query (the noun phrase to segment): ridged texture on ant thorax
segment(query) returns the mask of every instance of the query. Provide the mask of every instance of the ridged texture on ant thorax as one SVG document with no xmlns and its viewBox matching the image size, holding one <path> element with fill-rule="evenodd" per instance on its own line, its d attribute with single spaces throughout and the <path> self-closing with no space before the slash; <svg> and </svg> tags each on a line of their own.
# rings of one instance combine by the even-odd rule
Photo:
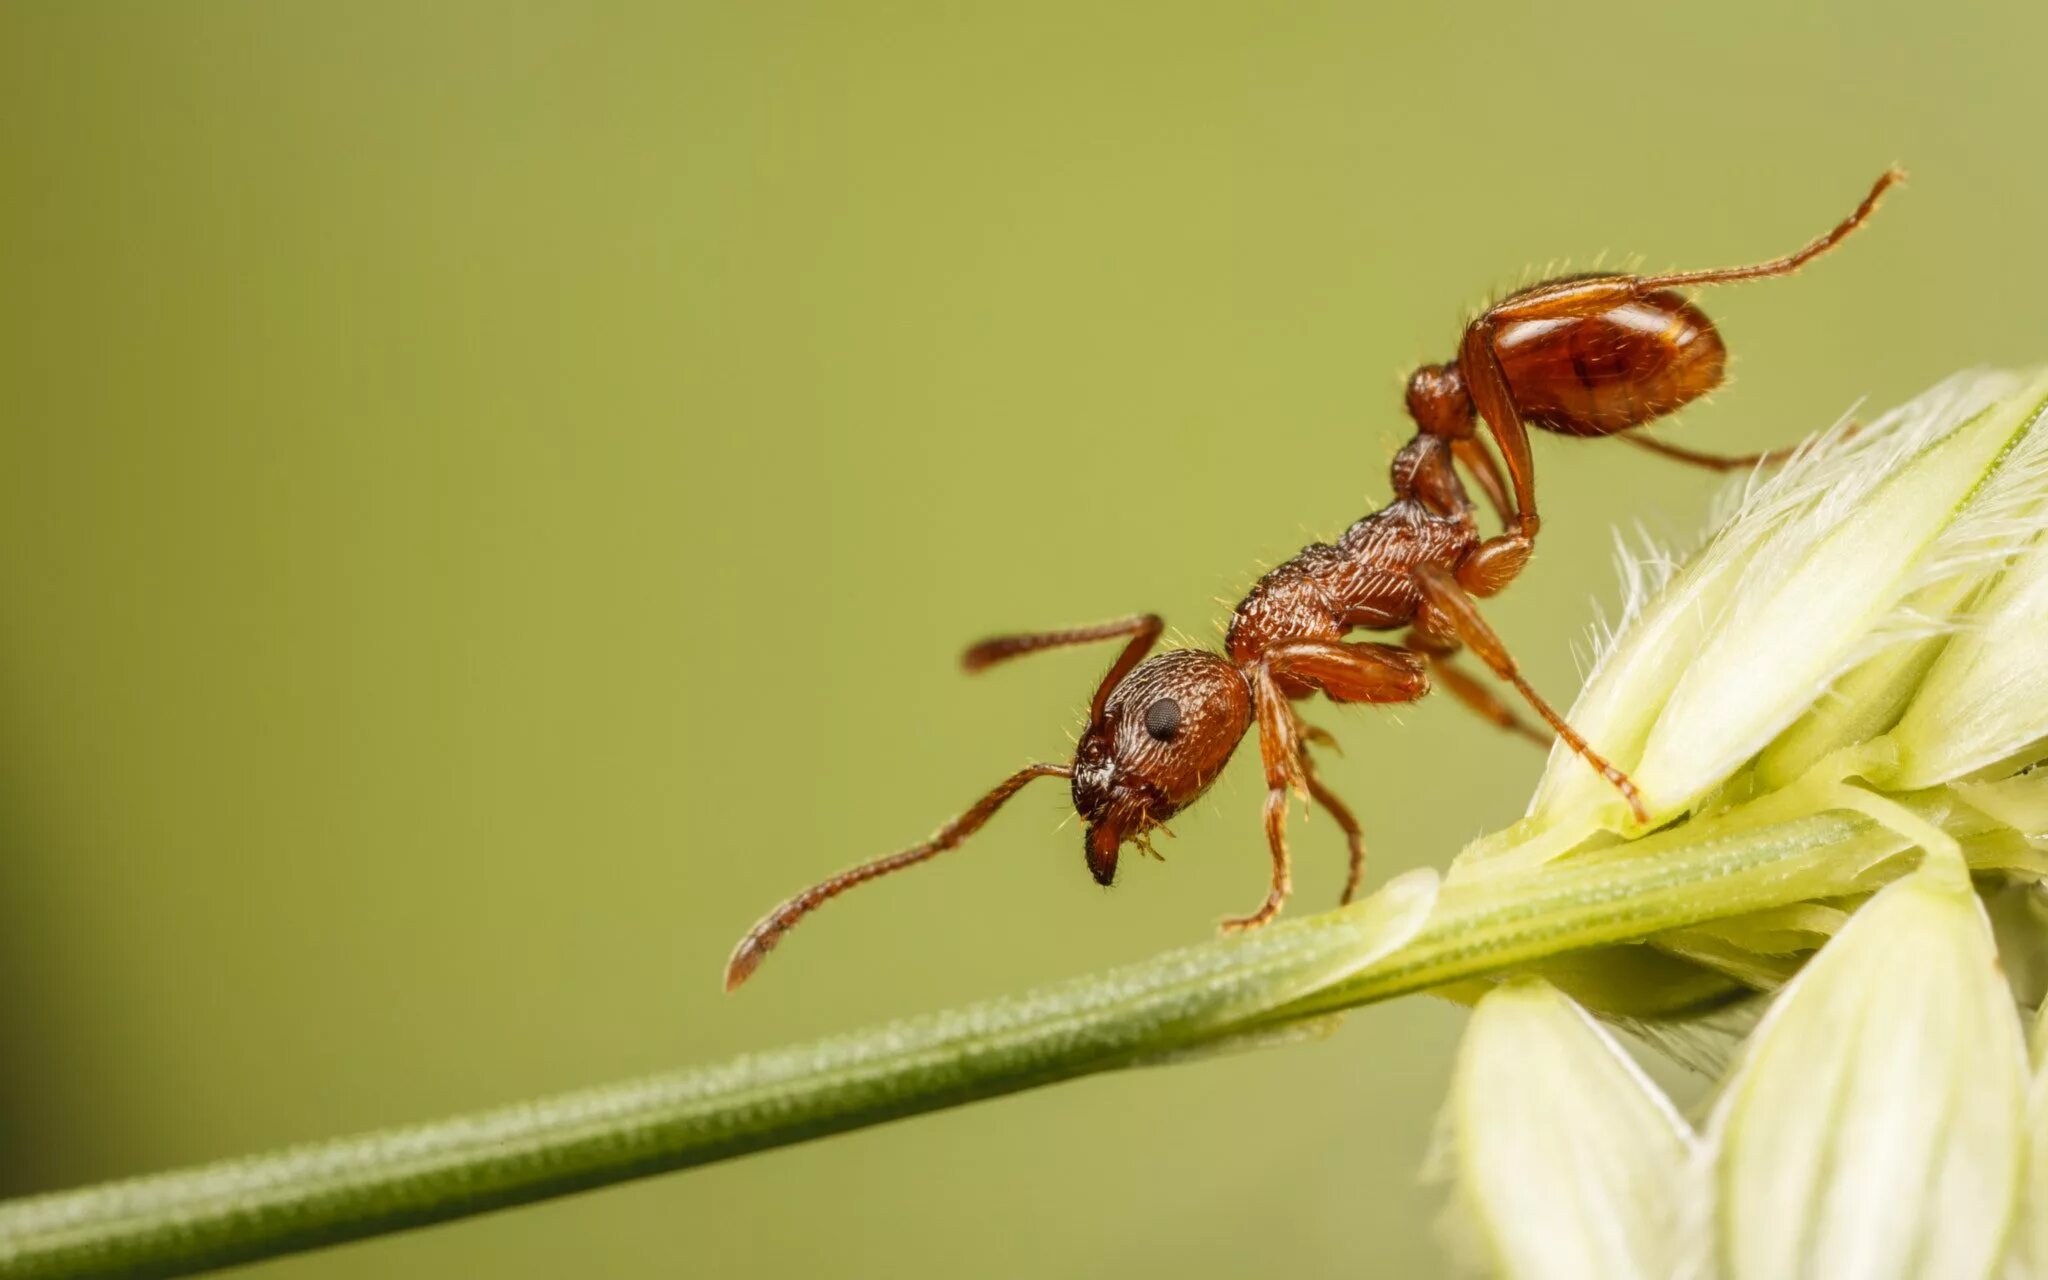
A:
<svg viewBox="0 0 2048 1280">
<path fill-rule="evenodd" d="M 1301 640 L 1336 641 L 1352 629 L 1395 630 L 1411 623 L 1421 600 L 1411 571 L 1421 563 L 1453 568 L 1479 540 L 1470 517 L 1434 515 L 1418 502 L 1403 499 L 1358 521 L 1334 545 L 1317 543 L 1270 571 L 1256 583 L 1235 612 L 1226 643 L 1232 660 L 1250 663 L 1275 645 Z"/>
</svg>

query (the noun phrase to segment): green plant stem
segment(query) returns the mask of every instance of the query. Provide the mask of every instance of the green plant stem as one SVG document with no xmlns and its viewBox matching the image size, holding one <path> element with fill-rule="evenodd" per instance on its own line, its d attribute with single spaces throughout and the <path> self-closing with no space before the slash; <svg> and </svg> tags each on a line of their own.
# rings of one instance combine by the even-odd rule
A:
<svg viewBox="0 0 2048 1280">
<path fill-rule="evenodd" d="M 1781 904 L 1867 888 L 1901 869 L 1904 838 L 1846 810 L 1783 816 L 1739 811 L 1623 846 L 1627 856 L 1595 857 L 1444 889 L 1417 932 L 1388 893 L 1347 909 L 1200 946 L 1047 990 L 890 1025 L 824 1042 L 471 1115 L 0 1205 L 0 1276 L 177 1275 L 442 1221 L 730 1157 L 1071 1078 L 1218 1046 L 1336 1010 L 1500 972 L 1521 964 Z M 1966 809 L 1929 804 L 1979 865 L 2014 866 L 2038 857 Z"/>
</svg>

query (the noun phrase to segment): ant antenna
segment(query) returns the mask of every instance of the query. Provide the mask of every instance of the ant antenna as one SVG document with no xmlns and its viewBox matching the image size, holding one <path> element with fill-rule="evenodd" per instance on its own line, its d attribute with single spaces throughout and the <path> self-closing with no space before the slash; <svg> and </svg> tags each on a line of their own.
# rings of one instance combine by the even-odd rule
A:
<svg viewBox="0 0 2048 1280">
<path fill-rule="evenodd" d="M 747 980 L 785 933 L 816 908 L 854 886 L 922 862 L 961 844 L 985 823 L 1009 799 L 1030 782 L 1040 777 L 1072 777 L 1069 765 L 1035 762 L 1004 780 L 961 815 L 944 825 L 927 842 L 839 873 L 807 889 L 771 911 L 744 936 L 731 955 L 725 972 L 724 987 L 730 993 Z"/>
<path fill-rule="evenodd" d="M 1143 614 L 1094 626 L 1046 632 L 999 636 L 972 645 L 963 656 L 963 669 L 972 674 L 1017 656 L 1108 639 L 1130 637 L 1128 642 L 1098 686 L 1090 707 L 1090 723 L 1100 722 L 1110 693 L 1153 647 L 1164 629 L 1163 619 L 1153 614 Z"/>
</svg>

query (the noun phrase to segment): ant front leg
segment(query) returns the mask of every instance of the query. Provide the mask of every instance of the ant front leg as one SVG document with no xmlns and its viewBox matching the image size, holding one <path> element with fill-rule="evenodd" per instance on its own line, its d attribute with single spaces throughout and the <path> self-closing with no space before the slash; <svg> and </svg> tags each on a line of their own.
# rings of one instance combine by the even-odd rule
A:
<svg viewBox="0 0 2048 1280">
<path fill-rule="evenodd" d="M 1262 817 L 1272 862 L 1270 889 L 1263 905 L 1250 915 L 1225 919 L 1220 927 L 1227 933 L 1262 927 L 1276 916 L 1291 891 L 1291 868 L 1285 830 L 1289 792 L 1300 775 L 1301 749 L 1298 724 L 1289 701 L 1279 687 L 1270 663 L 1262 661 L 1248 672 L 1253 692 L 1261 756 L 1267 790 Z"/>
<path fill-rule="evenodd" d="M 1272 861 L 1272 881 L 1265 904 L 1251 915 L 1224 921 L 1226 932 L 1263 926 L 1277 914 L 1291 889 L 1291 865 L 1285 830 L 1289 792 L 1300 788 L 1328 812 L 1347 836 L 1352 861 L 1343 900 L 1349 902 L 1362 876 L 1365 849 L 1362 831 L 1347 807 L 1319 780 L 1306 756 L 1303 731 L 1278 681 L 1281 675 L 1312 683 L 1339 703 L 1406 703 L 1422 698 L 1429 690 L 1426 664 L 1418 655 L 1400 646 L 1372 643 L 1300 642 L 1277 647 L 1249 670 L 1268 792 L 1263 815 Z"/>
<path fill-rule="evenodd" d="M 1610 782 L 1627 802 L 1637 822 L 1647 824 L 1650 818 L 1635 782 L 1598 752 L 1526 681 L 1504 643 L 1479 613 L 1476 603 L 1453 574 L 1437 565 L 1419 565 L 1412 573 L 1427 608 L 1417 625 L 1425 634 L 1452 635 L 1482 659 L 1496 675 L 1514 685 L 1531 707 L 1546 721 L 1567 746 Z"/>
</svg>

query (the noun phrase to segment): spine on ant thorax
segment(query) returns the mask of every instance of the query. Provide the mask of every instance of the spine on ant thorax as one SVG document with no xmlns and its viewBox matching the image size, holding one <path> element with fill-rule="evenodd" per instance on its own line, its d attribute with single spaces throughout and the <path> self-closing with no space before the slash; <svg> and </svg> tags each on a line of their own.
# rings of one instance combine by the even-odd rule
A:
<svg viewBox="0 0 2048 1280">
<path fill-rule="evenodd" d="M 1353 629 L 1394 630 L 1410 624 L 1421 601 L 1412 570 L 1426 562 L 1452 569 L 1479 540 L 1471 506 L 1453 470 L 1447 442 L 1420 434 L 1396 455 L 1392 468 L 1395 500 L 1356 522 L 1333 544 L 1316 543 L 1262 576 L 1236 609 L 1225 644 L 1233 662 L 1248 663 L 1277 645 L 1295 641 L 1336 641 Z"/>
</svg>

